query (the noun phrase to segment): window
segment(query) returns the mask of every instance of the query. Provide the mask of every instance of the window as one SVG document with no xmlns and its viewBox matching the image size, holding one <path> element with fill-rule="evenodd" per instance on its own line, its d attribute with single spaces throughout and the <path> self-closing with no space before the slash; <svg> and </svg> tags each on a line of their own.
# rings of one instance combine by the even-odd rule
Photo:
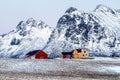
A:
<svg viewBox="0 0 120 80">
<path fill-rule="evenodd" d="M 86 53 L 86 51 L 83 52 Z"/>
<path fill-rule="evenodd" d="M 84 53 L 83 56 L 85 56 Z"/>
</svg>

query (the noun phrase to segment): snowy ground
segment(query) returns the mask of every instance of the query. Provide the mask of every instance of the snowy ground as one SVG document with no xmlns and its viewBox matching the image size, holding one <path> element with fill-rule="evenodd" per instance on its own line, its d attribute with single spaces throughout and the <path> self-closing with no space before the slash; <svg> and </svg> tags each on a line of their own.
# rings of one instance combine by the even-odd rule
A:
<svg viewBox="0 0 120 80">
<path fill-rule="evenodd" d="M 0 80 L 120 80 L 120 58 L 103 58 L 99 57 L 98 59 L 97 57 L 94 59 L 59 59 L 39 60 L 21 59 L 0 59 Z"/>
</svg>

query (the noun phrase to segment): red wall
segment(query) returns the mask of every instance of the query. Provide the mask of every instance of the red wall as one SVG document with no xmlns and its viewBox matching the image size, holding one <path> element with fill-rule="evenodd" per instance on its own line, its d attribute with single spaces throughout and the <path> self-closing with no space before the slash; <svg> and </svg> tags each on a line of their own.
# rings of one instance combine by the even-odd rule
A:
<svg viewBox="0 0 120 80">
<path fill-rule="evenodd" d="M 72 55 L 63 55 L 63 58 L 68 58 L 72 58 Z M 68 56 L 69 56 L 70 57 L 68 57 Z"/>
<path fill-rule="evenodd" d="M 47 53 L 43 52 L 45 51 L 39 50 L 41 51 L 37 52 L 36 56 L 35 54 L 35 59 L 48 59 L 48 57 Z"/>
</svg>

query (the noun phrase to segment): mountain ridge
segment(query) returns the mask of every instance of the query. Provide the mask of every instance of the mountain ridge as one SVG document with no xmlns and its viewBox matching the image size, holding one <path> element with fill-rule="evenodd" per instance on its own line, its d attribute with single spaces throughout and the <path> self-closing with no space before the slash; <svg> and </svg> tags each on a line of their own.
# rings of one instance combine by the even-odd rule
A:
<svg viewBox="0 0 120 80">
<path fill-rule="evenodd" d="M 6 34 L 1 36 L 0 43 L 0 57 L 4 57 L 8 58 L 10 57 L 15 58 L 13 57 L 22 58 L 26 56 L 24 55 L 30 51 L 38 49 L 40 49 L 44 48 L 44 47 L 47 43 L 51 34 L 51 33 L 53 29 L 54 28 L 52 28 L 47 25 L 42 21 L 37 21 L 32 18 L 30 18 L 26 21 L 20 21 L 20 22 L 14 30 Z"/>
<path fill-rule="evenodd" d="M 63 52 L 72 51 L 73 49 L 80 48 L 85 48 L 89 49 L 91 53 L 93 53 L 94 56 L 110 56 L 114 54 L 117 56 L 120 56 L 120 31 L 119 33 L 120 27 L 120 14 L 119 9 L 112 9 L 104 5 L 98 5 L 95 9 L 94 11 L 87 13 L 89 12 L 80 11 L 76 8 L 72 7 L 68 8 L 63 15 L 58 21 L 57 26 L 54 28 L 50 27 L 47 25 L 42 21 L 37 21 L 32 18 L 30 18 L 26 21 L 20 21 L 16 28 L 12 31 L 8 33 L 1 36 L 0 37 L 0 57 L 16 57 L 21 58 L 25 57 L 25 53 L 26 54 L 30 51 L 40 49 L 44 49 L 45 52 L 49 54 L 54 53 L 57 55 L 61 54 L 61 52 Z"/>
<path fill-rule="evenodd" d="M 65 13 L 58 21 L 56 28 L 52 34 L 51 41 L 53 42 L 50 45 L 55 44 L 59 46 L 56 48 L 60 48 L 61 44 L 57 44 L 57 43 L 62 42 L 66 42 L 68 46 L 68 42 L 70 47 L 71 46 L 74 47 L 70 49 L 70 50 L 78 48 L 86 48 L 90 49 L 90 52 L 96 53 L 95 55 L 97 56 L 102 55 L 107 56 L 111 56 L 114 52 L 116 55 L 120 55 L 119 53 L 120 53 L 120 35 L 119 37 L 120 31 L 119 33 L 120 27 L 120 16 L 119 12 L 104 5 L 98 5 L 95 10 L 89 13 L 77 10 L 77 9 L 72 7 L 68 8 Z M 62 47 L 62 51 L 64 51 L 65 47 Z M 49 49 L 50 51 L 49 47 L 50 48 L 52 47 L 48 46 L 48 51 Z"/>
</svg>

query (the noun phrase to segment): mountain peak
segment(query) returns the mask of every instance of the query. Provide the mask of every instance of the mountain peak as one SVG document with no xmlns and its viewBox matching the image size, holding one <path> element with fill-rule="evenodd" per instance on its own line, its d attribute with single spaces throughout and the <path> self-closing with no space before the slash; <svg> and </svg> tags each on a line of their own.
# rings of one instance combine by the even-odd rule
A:
<svg viewBox="0 0 120 80">
<path fill-rule="evenodd" d="M 101 4 L 97 5 L 97 6 L 94 11 L 95 12 L 104 12 L 102 13 L 106 12 L 109 12 L 114 14 L 114 11 L 110 8 L 105 5 Z"/>
<path fill-rule="evenodd" d="M 119 13 L 120 13 L 120 9 L 115 10 Z"/>
<path fill-rule="evenodd" d="M 23 30 L 23 31 L 27 29 L 28 27 L 29 29 L 33 27 L 36 28 L 34 27 L 41 29 L 47 27 L 48 25 L 44 23 L 44 22 L 40 20 L 41 21 L 38 21 L 32 18 L 29 18 L 25 21 L 20 21 L 16 28 L 17 28 L 18 32 L 19 30 Z M 50 26 L 49 28 L 51 28 Z"/>
<path fill-rule="evenodd" d="M 77 10 L 76 8 L 72 7 L 71 7 L 67 9 L 65 13 L 71 13 Z"/>
<path fill-rule="evenodd" d="M 36 26 L 37 23 L 35 22 L 37 21 L 32 18 L 28 18 L 28 20 L 26 21 L 20 21 L 18 25 L 17 24 L 17 29 L 19 30 L 26 29 L 24 28 L 28 26 L 26 25 L 32 26 Z"/>
<path fill-rule="evenodd" d="M 17 26 L 16 28 L 19 30 L 23 29 L 24 24 L 25 22 L 24 21 L 20 21 Z"/>
<path fill-rule="evenodd" d="M 107 6 L 103 4 L 99 4 L 99 5 L 96 6 L 99 7 L 106 7 L 107 9 Z"/>
<path fill-rule="evenodd" d="M 97 5 L 97 6 L 94 11 L 106 11 L 110 9 L 110 8 L 105 5 L 101 4 Z"/>
<path fill-rule="evenodd" d="M 32 18 L 27 18 L 29 19 L 25 22 L 28 24 L 33 23 L 36 21 Z"/>
</svg>

